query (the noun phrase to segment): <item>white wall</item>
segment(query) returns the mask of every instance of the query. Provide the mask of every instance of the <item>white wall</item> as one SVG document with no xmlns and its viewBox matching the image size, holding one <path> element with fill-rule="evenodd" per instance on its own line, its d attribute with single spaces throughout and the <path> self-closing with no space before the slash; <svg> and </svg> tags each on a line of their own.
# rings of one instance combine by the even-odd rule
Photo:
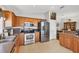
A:
<svg viewBox="0 0 79 59">
<path fill-rule="evenodd" d="M 59 28 L 58 29 L 60 30 L 64 28 L 64 22 L 68 21 L 68 19 L 72 19 L 72 21 L 76 21 L 77 22 L 76 25 L 76 29 L 79 29 L 79 12 L 74 12 L 70 13 L 64 13 L 64 15 L 60 14 L 57 15 L 57 21 L 59 24 Z"/>
<path fill-rule="evenodd" d="M 49 21 L 50 25 L 49 30 L 50 28 L 49 36 L 50 34 L 50 40 L 55 39 L 56 39 L 56 32 L 57 34 L 56 29 L 57 31 L 56 24 L 56 20 L 52 20 L 50 19 Z"/>
</svg>

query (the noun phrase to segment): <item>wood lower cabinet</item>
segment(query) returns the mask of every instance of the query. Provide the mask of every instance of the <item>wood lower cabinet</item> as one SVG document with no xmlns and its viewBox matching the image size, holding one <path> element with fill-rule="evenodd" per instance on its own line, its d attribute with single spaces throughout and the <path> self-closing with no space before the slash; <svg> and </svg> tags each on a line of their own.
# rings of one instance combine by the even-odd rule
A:
<svg viewBox="0 0 79 59">
<path fill-rule="evenodd" d="M 73 51 L 73 52 L 77 52 L 75 53 L 79 52 L 79 37 L 78 37 L 71 33 L 60 33 L 59 36 L 59 41 L 61 45 Z"/>
<path fill-rule="evenodd" d="M 12 51 L 15 53 L 18 53 L 20 48 L 20 46 L 24 45 L 24 33 L 22 33 L 18 35 L 17 36 L 15 40 L 15 44 Z"/>
<path fill-rule="evenodd" d="M 74 37 L 71 36 L 70 41 L 70 48 L 73 52 L 74 50 L 73 51 L 74 46 Z"/>
<path fill-rule="evenodd" d="M 24 44 L 24 33 L 19 33 L 21 34 L 18 34 L 15 40 L 15 44 L 12 50 L 12 52 L 17 53 L 19 52 L 20 46 L 23 46 Z M 35 32 L 35 42 L 40 42 L 39 35 L 40 37 L 40 32 Z"/>
<path fill-rule="evenodd" d="M 74 47 L 73 51 L 75 52 L 79 52 L 79 38 L 75 37 L 74 40 Z"/>
<path fill-rule="evenodd" d="M 19 46 L 24 45 L 24 33 L 20 33 L 22 34 L 17 35 L 16 42 L 16 46 Z"/>
<path fill-rule="evenodd" d="M 64 37 L 62 32 L 59 36 L 59 40 L 61 45 L 64 45 L 64 38 L 63 40 Z"/>
<path fill-rule="evenodd" d="M 35 32 L 35 42 L 40 42 L 40 32 Z"/>
</svg>

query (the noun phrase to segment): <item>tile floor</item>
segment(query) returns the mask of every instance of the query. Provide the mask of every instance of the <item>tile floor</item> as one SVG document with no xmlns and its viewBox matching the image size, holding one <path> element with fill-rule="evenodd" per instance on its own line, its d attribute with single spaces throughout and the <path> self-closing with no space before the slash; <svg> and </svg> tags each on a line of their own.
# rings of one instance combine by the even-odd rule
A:
<svg viewBox="0 0 79 59">
<path fill-rule="evenodd" d="M 19 53 L 72 53 L 72 51 L 68 49 L 63 47 L 60 45 L 58 40 L 52 40 L 47 42 L 41 43 L 39 42 L 34 44 L 23 46 L 20 47 Z"/>
</svg>

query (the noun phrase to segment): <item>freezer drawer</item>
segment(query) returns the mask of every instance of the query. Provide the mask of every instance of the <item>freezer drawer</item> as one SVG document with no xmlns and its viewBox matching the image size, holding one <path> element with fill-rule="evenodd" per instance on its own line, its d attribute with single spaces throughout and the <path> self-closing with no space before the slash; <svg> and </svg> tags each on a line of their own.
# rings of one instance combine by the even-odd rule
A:
<svg viewBox="0 0 79 59">
<path fill-rule="evenodd" d="M 49 41 L 49 36 L 47 35 L 41 35 L 41 42 L 44 42 Z"/>
</svg>

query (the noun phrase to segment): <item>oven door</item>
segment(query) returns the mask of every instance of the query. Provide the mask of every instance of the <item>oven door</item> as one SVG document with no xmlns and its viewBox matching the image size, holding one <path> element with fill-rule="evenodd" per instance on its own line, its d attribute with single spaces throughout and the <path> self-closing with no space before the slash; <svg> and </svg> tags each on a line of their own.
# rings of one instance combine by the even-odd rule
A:
<svg viewBox="0 0 79 59">
<path fill-rule="evenodd" d="M 28 44 L 36 42 L 35 41 L 35 35 L 32 33 L 26 33 L 25 36 L 25 44 Z"/>
</svg>

